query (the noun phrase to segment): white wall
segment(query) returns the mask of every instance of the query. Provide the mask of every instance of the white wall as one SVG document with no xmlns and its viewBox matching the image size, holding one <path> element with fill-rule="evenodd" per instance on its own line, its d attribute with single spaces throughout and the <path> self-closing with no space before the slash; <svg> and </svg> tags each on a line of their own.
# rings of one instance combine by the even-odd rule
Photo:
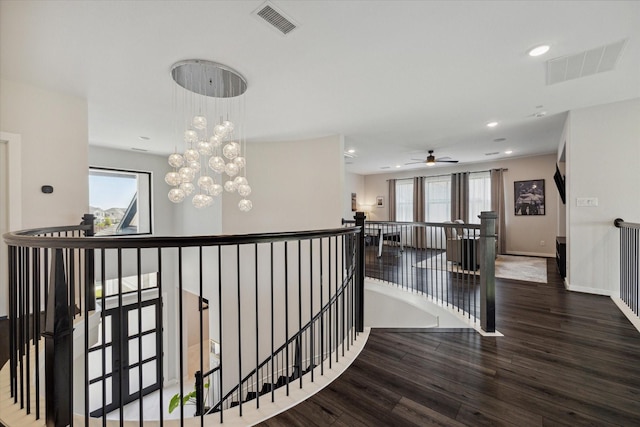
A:
<svg viewBox="0 0 640 427">
<path fill-rule="evenodd" d="M 87 103 L 85 99 L 55 92 L 13 81 L 0 78 L 0 131 L 19 134 L 21 138 L 21 162 L 20 169 L 22 184 L 22 228 L 28 228 L 74 224 L 79 224 L 83 215 L 88 209 L 87 153 L 88 135 Z M 42 194 L 41 185 L 51 185 L 55 188 L 53 194 Z"/>
<path fill-rule="evenodd" d="M 373 204 L 371 220 L 382 221 L 388 220 L 388 180 L 392 178 L 408 178 L 416 176 L 430 176 L 447 174 L 464 171 L 481 171 L 496 168 L 508 168 L 504 175 L 505 183 L 507 242 L 506 249 L 508 253 L 521 255 L 555 257 L 555 242 L 557 226 L 558 206 L 560 199 L 553 178 L 555 170 L 556 158 L 555 154 L 509 159 L 492 162 L 442 167 L 438 166 L 427 171 L 425 168 L 388 174 L 369 175 L 365 177 L 365 202 Z M 535 216 L 515 216 L 514 211 L 514 181 L 545 179 L 545 215 Z M 385 205 L 382 209 L 375 206 L 376 196 L 383 196 Z"/>
<path fill-rule="evenodd" d="M 640 222 L 640 167 L 640 97 L 632 100 L 571 111 L 569 117 L 569 135 L 566 154 L 567 180 L 567 246 L 568 270 L 567 289 L 608 295 L 617 295 L 619 287 L 619 230 L 613 226 L 613 220 L 618 217 L 630 222 Z M 598 207 L 577 207 L 577 198 L 598 197 Z"/>
<path fill-rule="evenodd" d="M 356 194 L 357 207 L 358 211 L 367 211 L 370 207 L 365 202 L 365 192 L 364 177 L 365 176 L 351 173 L 345 173 L 345 186 L 343 202 L 343 219 L 353 220 L 356 213 L 352 211 L 351 198 L 352 193 Z"/>
<path fill-rule="evenodd" d="M 0 78 L 0 137 L 8 142 L 9 172 L 8 180 L 9 192 L 9 229 L 13 231 L 19 229 L 58 225 L 79 224 L 88 207 L 86 171 L 87 165 L 87 105 L 84 99 L 54 92 Z M 7 314 L 6 301 L 7 289 L 4 283 L 0 283 L 0 317 Z M 41 185 L 52 185 L 55 189 L 53 194 L 42 194 Z M 6 274 L 6 268 L 0 268 L 0 274 Z"/>
<path fill-rule="evenodd" d="M 224 234 L 236 234 L 307 230 L 340 227 L 343 212 L 344 182 L 343 149 L 343 136 L 333 136 L 317 139 L 301 141 L 249 143 L 247 149 L 247 177 L 253 193 L 248 197 L 253 202 L 253 209 L 245 214 L 236 207 L 240 197 L 236 194 L 225 193 L 222 202 L 222 226 Z"/>
</svg>

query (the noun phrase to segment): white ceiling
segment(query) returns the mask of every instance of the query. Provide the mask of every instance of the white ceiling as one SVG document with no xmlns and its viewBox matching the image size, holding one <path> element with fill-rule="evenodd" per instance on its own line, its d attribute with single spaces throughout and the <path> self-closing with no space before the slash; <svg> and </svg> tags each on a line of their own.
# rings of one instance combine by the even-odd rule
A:
<svg viewBox="0 0 640 427">
<path fill-rule="evenodd" d="M 0 76 L 88 99 L 90 144 L 126 149 L 139 148 L 162 154 L 172 152 L 175 143 L 170 66 L 180 60 L 198 58 L 226 64 L 242 73 L 249 83 L 246 95 L 246 133 L 249 141 L 298 140 L 334 134 L 344 134 L 346 148 L 355 148 L 357 156 L 346 170 L 363 174 L 385 172 L 380 168 L 403 165 L 413 158 L 426 158 L 427 150 L 465 162 L 495 160 L 510 148 L 515 156 L 556 152 L 566 110 L 640 97 L 640 2 L 636 1 L 509 1 L 272 1 L 300 26 L 284 37 L 251 14 L 265 1 L 0 1 Z M 545 84 L 545 61 L 622 40 L 629 39 L 615 70 L 549 86 Z M 543 57 L 530 58 L 525 51 L 541 43 L 551 44 L 551 51 Z M 484 125 L 494 119 L 501 123 L 491 130 Z M 532 116 L 542 110 L 548 114 L 541 119 Z M 489 151 L 501 153 L 488 158 Z"/>
</svg>

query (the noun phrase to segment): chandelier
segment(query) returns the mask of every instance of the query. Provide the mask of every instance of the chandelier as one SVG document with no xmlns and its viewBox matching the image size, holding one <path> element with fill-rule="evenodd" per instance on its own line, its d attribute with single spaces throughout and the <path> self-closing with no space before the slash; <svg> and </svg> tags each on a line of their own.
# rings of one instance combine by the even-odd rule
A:
<svg viewBox="0 0 640 427">
<path fill-rule="evenodd" d="M 252 191 L 246 178 L 246 161 L 245 156 L 246 142 L 244 138 L 244 93 L 247 87 L 247 82 L 240 74 L 225 65 L 203 60 L 185 60 L 174 64 L 171 69 L 171 76 L 177 84 L 174 91 L 174 103 L 177 118 L 176 131 L 184 141 L 184 151 L 179 154 L 177 146 L 174 153 L 169 156 L 168 163 L 174 169 L 165 175 L 165 182 L 172 187 L 167 195 L 173 203 L 180 203 L 190 196 L 195 208 L 202 208 L 212 205 L 215 197 L 220 196 L 223 192 L 238 193 L 241 198 L 237 207 L 244 212 L 251 210 L 252 202 L 247 198 Z"/>
</svg>

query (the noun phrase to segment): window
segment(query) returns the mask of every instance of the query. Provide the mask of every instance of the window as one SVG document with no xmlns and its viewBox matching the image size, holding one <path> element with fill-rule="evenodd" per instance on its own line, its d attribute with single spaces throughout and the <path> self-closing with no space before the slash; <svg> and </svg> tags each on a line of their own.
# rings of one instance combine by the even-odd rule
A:
<svg viewBox="0 0 640 427">
<path fill-rule="evenodd" d="M 440 222 L 449 221 L 451 216 L 451 176 L 436 176 L 425 178 L 425 222 Z"/>
<path fill-rule="evenodd" d="M 398 180 L 396 183 L 396 221 L 402 221 L 413 222 L 413 180 Z"/>
<path fill-rule="evenodd" d="M 99 168 L 89 168 L 89 195 L 90 211 L 95 217 L 94 223 L 96 235 L 117 235 L 146 234 L 151 233 L 151 174 L 147 172 L 128 171 Z"/>
<path fill-rule="evenodd" d="M 482 211 L 491 211 L 491 185 L 490 172 L 486 171 L 487 172 L 474 172 L 469 174 L 469 223 L 479 224 L 480 220 L 478 217 Z"/>
</svg>

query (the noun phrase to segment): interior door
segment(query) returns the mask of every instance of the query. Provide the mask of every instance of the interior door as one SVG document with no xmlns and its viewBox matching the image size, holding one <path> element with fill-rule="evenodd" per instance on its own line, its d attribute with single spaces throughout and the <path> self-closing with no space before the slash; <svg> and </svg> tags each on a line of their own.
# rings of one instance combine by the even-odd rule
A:
<svg viewBox="0 0 640 427">
<path fill-rule="evenodd" d="M 90 374 L 89 387 L 91 416 L 99 417 L 131 402 L 139 398 L 140 388 L 143 396 L 160 388 L 162 381 L 160 366 L 160 340 L 162 336 L 160 298 L 143 301 L 139 307 L 137 303 L 104 310 L 104 339 L 92 347 L 89 351 Z"/>
</svg>

